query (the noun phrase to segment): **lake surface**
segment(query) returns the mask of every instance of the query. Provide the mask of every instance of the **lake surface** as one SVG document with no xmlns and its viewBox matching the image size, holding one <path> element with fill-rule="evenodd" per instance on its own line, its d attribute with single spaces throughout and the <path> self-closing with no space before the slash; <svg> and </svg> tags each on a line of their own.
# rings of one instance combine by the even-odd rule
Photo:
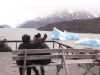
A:
<svg viewBox="0 0 100 75">
<path fill-rule="evenodd" d="M 50 40 L 51 35 L 51 31 L 43 31 L 37 30 L 34 28 L 0 28 L 0 37 L 4 37 L 8 40 L 21 40 L 22 35 L 27 34 L 29 34 L 31 36 L 31 40 L 36 33 L 41 33 L 42 35 L 42 36 L 46 33 L 48 36 L 47 40 Z M 61 41 L 58 41 L 64 44 L 66 44 L 72 47 L 77 48 L 82 48 L 80 49 L 85 48 L 89 48 L 100 49 L 100 47 L 91 46 L 81 45 L 77 45 L 74 43 L 78 40 L 65 40 Z M 99 39 L 100 41 L 100 34 L 85 33 L 84 33 L 74 33 L 80 36 L 82 38 L 86 38 L 95 39 Z M 10 42 L 9 46 L 13 49 L 15 49 L 15 44 L 11 44 Z M 49 46 L 51 47 L 50 44 Z"/>
</svg>

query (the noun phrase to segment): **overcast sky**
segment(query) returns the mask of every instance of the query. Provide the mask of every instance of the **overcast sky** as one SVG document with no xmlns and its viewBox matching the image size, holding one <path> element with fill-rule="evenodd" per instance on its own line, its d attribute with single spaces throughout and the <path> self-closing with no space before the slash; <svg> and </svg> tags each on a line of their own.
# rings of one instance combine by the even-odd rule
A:
<svg viewBox="0 0 100 75">
<path fill-rule="evenodd" d="M 60 11 L 65 9 L 72 10 L 72 9 L 77 10 L 84 10 L 94 13 L 99 13 L 100 11 L 100 0 L 0 0 L 0 24 L 7 24 L 13 27 L 16 25 L 20 24 L 28 20 L 34 19 L 35 18 L 41 16 L 41 17 L 46 16 L 49 14 L 54 13 L 56 11 Z"/>
</svg>

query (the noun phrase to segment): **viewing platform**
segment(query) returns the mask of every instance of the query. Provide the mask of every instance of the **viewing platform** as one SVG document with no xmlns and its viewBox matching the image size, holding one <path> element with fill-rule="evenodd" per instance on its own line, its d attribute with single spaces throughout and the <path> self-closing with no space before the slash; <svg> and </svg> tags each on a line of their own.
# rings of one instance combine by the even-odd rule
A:
<svg viewBox="0 0 100 75">
<path fill-rule="evenodd" d="M 12 64 L 16 62 L 12 60 L 12 56 L 13 58 L 12 52 L 0 52 L 0 75 L 19 75 L 19 72 L 18 67 L 14 67 L 15 65 L 16 64 Z M 78 65 L 79 64 L 67 64 L 68 68 L 67 66 L 69 73 L 69 75 L 76 75 L 74 74 L 79 75 L 83 75 L 83 74 L 86 70 Z M 57 49 L 59 49 L 62 44 L 64 47 L 64 49 L 70 48 L 68 49 L 73 48 L 64 44 L 58 43 L 60 42 L 52 41 L 45 41 L 48 42 L 52 43 L 52 48 L 51 49 L 59 48 Z M 54 66 L 45 66 L 46 71 L 46 75 L 53 75 L 54 74 L 55 75 L 56 71 L 56 67 Z M 100 71 L 99 66 L 95 66 L 90 70 L 95 73 L 97 74 L 95 75 L 99 75 L 99 69 Z M 21 41 L 8 41 L 6 42 L 11 42 L 16 43 L 16 51 L 18 46 L 17 42 L 23 42 Z M 64 70 L 62 68 L 59 75 L 66 75 Z M 85 60 L 80 60 L 82 61 L 77 63 L 79 63 L 85 66 L 85 62 L 84 64 L 82 63 L 80 63 L 84 61 Z M 91 73 L 87 73 L 86 75 L 91 75 Z M 32 70 L 32 75 L 34 75 L 34 73 Z M 59 60 L 55 61 L 58 62 L 59 62 Z"/>
</svg>

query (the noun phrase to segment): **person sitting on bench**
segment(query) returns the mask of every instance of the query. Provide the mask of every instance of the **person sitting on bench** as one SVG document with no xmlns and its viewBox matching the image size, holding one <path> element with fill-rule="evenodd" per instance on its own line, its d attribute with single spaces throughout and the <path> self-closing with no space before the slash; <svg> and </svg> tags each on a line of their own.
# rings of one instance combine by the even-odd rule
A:
<svg viewBox="0 0 100 75">
<path fill-rule="evenodd" d="M 20 44 L 18 48 L 19 50 L 22 49 L 36 49 L 41 46 L 41 45 L 45 40 L 47 37 L 47 35 L 43 35 L 45 36 L 41 39 L 40 39 L 37 41 L 33 43 L 30 43 L 30 36 L 26 34 L 22 36 L 22 41 L 24 42 Z M 18 61 L 16 61 L 19 66 L 23 66 L 24 65 L 24 61 L 22 60 Z M 26 63 L 27 66 L 29 65 L 33 65 L 31 64 L 35 61 L 30 60 L 27 60 Z M 31 67 L 27 67 L 27 71 L 27 75 L 31 75 Z M 39 75 L 39 71 L 35 68 L 37 67 L 32 67 L 36 75 Z M 22 73 L 23 69 L 24 68 L 20 67 L 19 68 L 20 75 L 22 75 L 23 71 Z M 23 55 L 18 55 L 21 56 Z"/>
<path fill-rule="evenodd" d="M 41 60 L 38 60 L 32 63 L 35 64 L 42 65 L 46 65 L 50 63 L 51 61 L 51 59 L 45 59 Z M 41 34 L 39 33 L 35 35 L 34 38 L 33 42 L 37 42 L 37 41 L 42 39 Z M 42 45 L 37 49 L 50 49 L 47 44 L 43 42 Z M 41 75 L 45 75 L 45 70 L 43 66 L 40 66 Z M 37 53 L 39 54 L 35 54 L 38 55 L 50 55 L 50 53 Z"/>
</svg>

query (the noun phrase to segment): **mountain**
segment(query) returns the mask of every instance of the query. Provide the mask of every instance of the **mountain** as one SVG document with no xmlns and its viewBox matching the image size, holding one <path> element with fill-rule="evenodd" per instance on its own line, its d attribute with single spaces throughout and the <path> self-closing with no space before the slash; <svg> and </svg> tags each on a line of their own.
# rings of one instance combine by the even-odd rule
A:
<svg viewBox="0 0 100 75">
<path fill-rule="evenodd" d="M 38 30 L 41 30 L 52 31 L 54 27 L 55 27 L 63 31 L 65 30 L 69 32 L 83 33 L 100 33 L 100 18 L 93 18 L 95 19 L 90 19 L 80 20 L 82 19 L 69 21 L 58 22 L 49 24 L 43 27 L 38 28 Z"/>
<path fill-rule="evenodd" d="M 36 19 L 25 22 L 17 27 L 22 28 L 37 28 L 42 27 L 46 25 L 51 23 L 65 21 L 69 21 L 79 19 L 88 19 L 96 17 L 91 14 L 87 12 L 83 11 L 71 12 L 67 11 L 63 11 L 61 12 L 57 12 L 53 14 L 48 16 L 45 18 L 36 18 Z"/>
<path fill-rule="evenodd" d="M 4 24 L 5 25 L 0 25 L 0 28 L 12 28 L 8 25 Z"/>
</svg>

